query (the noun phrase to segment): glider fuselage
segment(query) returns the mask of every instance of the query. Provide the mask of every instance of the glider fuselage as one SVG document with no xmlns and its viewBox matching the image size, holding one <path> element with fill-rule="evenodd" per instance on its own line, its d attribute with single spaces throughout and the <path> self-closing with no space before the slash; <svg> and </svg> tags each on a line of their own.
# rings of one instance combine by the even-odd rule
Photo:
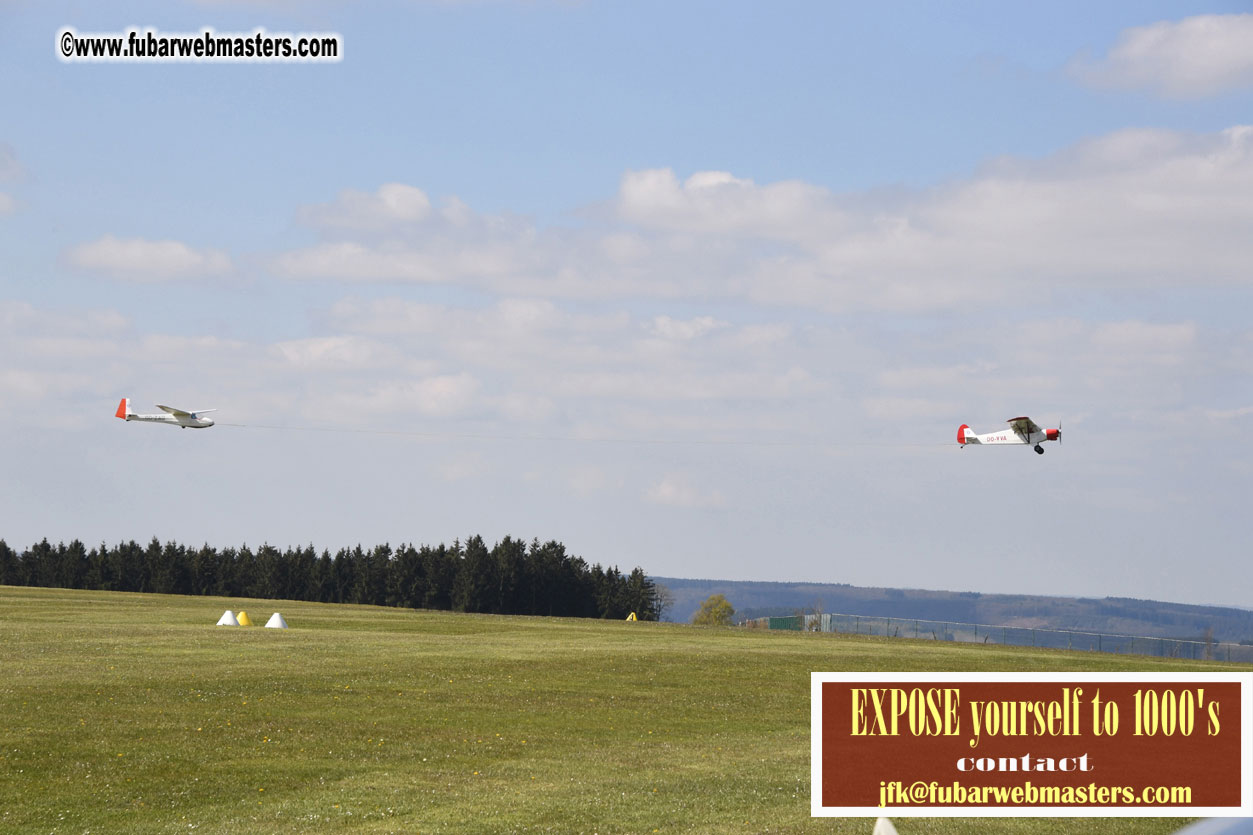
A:
<svg viewBox="0 0 1253 835">
<path fill-rule="evenodd" d="M 192 416 L 187 418 L 181 418 L 166 414 L 131 414 L 126 416 L 124 420 L 131 421 L 151 422 L 168 424 L 185 428 L 206 428 L 214 425 L 214 420 L 207 418 L 200 418 Z"/>
<path fill-rule="evenodd" d="M 159 405 L 166 413 L 162 414 L 138 414 L 130 411 L 129 399 L 124 398 L 120 403 L 115 416 L 126 421 L 135 421 L 160 423 L 187 428 L 206 428 L 214 425 L 214 420 L 201 416 L 206 412 L 215 410 L 201 410 L 201 412 L 190 412 Z"/>
</svg>

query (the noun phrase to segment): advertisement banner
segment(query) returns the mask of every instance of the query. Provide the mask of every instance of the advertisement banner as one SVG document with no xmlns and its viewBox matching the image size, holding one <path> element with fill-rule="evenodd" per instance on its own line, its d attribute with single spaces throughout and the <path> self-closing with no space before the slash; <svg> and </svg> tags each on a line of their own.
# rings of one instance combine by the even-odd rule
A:
<svg viewBox="0 0 1253 835">
<path fill-rule="evenodd" d="M 812 815 L 820 816 L 1253 816 L 1252 724 L 1253 673 L 871 673 L 816 673 L 811 674 Z"/>
</svg>

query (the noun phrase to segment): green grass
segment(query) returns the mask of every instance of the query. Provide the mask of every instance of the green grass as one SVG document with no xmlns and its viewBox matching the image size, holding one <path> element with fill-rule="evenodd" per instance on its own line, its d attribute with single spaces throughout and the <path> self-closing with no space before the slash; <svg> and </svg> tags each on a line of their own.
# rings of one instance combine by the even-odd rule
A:
<svg viewBox="0 0 1253 835">
<path fill-rule="evenodd" d="M 483 616 L 352 606 L 0 587 L 0 832 L 555 832 L 559 833 L 806 832 L 870 833 L 874 820 L 809 818 L 809 675 L 810 671 L 1127 670 L 1232 669 L 1146 658 L 871 638 L 639 623 Z M 897 819 L 900 833 L 1172 832 L 1180 819 L 973 819 Z M 220 628 L 213 624 L 224 609 L 246 609 L 258 625 L 279 609 L 292 629 Z"/>
</svg>

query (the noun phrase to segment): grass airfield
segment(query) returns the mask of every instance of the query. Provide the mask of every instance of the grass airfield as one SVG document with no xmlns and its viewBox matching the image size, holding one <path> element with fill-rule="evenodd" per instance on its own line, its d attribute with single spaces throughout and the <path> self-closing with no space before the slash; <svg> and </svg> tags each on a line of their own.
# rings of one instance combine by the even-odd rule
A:
<svg viewBox="0 0 1253 835">
<path fill-rule="evenodd" d="M 870 833 L 874 820 L 809 818 L 809 672 L 814 671 L 1177 671 L 1234 668 L 1159 659 L 975 645 L 643 623 L 491 616 L 325 604 L 0 587 L 0 831 L 78 833 L 258 832 L 473 833 Z M 1180 818 L 895 819 L 899 833 L 1168 833 L 1185 824 Z M 215 627 L 226 608 L 246 610 L 257 625 L 281 610 L 291 630 Z"/>
</svg>

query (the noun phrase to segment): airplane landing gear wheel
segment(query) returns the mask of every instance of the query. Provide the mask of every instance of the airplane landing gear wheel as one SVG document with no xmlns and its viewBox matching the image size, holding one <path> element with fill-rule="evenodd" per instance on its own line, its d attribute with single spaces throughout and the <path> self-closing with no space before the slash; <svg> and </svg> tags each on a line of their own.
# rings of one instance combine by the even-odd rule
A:
<svg viewBox="0 0 1253 835">
<path fill-rule="evenodd" d="M 1034 446 L 1034 449 L 1037 454 L 1044 454 L 1044 449 L 1038 444 Z"/>
</svg>

